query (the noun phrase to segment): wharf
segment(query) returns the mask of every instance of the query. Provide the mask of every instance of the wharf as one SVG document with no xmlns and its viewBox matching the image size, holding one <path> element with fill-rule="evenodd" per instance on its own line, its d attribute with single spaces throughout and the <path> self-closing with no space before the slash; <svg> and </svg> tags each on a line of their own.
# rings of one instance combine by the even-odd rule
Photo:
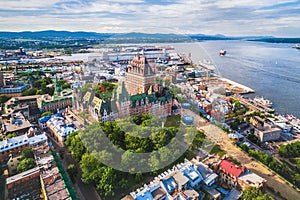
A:
<svg viewBox="0 0 300 200">
<path fill-rule="evenodd" d="M 235 93 L 241 94 L 254 93 L 255 91 L 249 87 L 246 86 L 241 84 L 225 78 L 219 78 L 219 80 L 223 81 L 225 84 L 225 88 L 227 88 L 230 92 Z"/>
</svg>

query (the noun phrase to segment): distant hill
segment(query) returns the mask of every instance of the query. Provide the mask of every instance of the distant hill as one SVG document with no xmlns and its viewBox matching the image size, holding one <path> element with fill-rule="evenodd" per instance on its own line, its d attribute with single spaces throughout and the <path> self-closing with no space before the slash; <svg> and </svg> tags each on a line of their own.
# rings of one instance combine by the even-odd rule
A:
<svg viewBox="0 0 300 200">
<path fill-rule="evenodd" d="M 19 32 L 0 32 L 0 38 L 7 38 L 14 39 L 19 38 L 34 39 L 53 38 L 103 38 L 112 36 L 113 34 L 100 33 L 92 32 L 76 32 L 62 31 L 58 31 L 49 30 L 45 31 L 41 31 L 33 32 L 29 31 Z"/>
<path fill-rule="evenodd" d="M 219 34 L 215 35 L 193 34 L 186 35 L 174 34 L 165 34 L 157 33 L 153 34 L 145 33 L 134 32 L 128 33 L 108 33 L 86 32 L 81 31 L 79 32 L 61 31 L 48 30 L 44 31 L 39 31 L 33 32 L 29 31 L 19 32 L 0 32 L 0 39 L 32 39 L 39 40 L 48 39 L 52 40 L 71 39 L 75 40 L 78 39 L 97 39 L 104 40 L 107 42 L 157 42 L 168 42 L 185 41 L 189 41 L 220 40 L 240 40 L 255 41 L 275 43 L 300 43 L 300 38 L 277 38 L 270 36 L 254 36 L 232 37 L 226 36 Z"/>
</svg>

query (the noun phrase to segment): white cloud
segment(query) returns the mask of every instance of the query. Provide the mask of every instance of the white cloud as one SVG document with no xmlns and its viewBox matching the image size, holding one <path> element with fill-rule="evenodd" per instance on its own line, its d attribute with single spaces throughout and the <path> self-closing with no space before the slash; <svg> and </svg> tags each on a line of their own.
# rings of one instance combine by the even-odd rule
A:
<svg viewBox="0 0 300 200">
<path fill-rule="evenodd" d="M 144 32 L 193 33 L 218 34 L 219 33 L 229 35 L 262 35 L 295 36 L 296 30 L 300 30 L 295 24 L 299 24 L 300 12 L 298 15 L 296 8 L 300 8 L 300 3 L 290 5 L 284 3 L 292 3 L 297 1 L 289 0 L 278 1 L 270 0 L 259 1 L 257 0 L 189 0 L 165 1 L 162 3 L 152 0 L 118 0 L 53 0 L 49 1 L 31 0 L 0 0 L 0 26 L 2 30 L 9 30 L 13 31 L 51 29 L 66 30 L 81 30 L 103 32 L 126 32 L 137 31 Z M 286 4 L 283 6 L 277 5 L 279 4 Z M 294 9 L 292 13 L 289 9 Z M 288 32 L 291 27 L 291 33 Z M 285 28 L 284 32 L 281 30 Z"/>
</svg>

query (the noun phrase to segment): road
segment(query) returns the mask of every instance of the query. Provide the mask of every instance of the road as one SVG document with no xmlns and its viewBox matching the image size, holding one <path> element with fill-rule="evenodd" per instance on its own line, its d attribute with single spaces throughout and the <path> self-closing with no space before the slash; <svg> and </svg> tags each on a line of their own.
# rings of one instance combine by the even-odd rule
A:
<svg viewBox="0 0 300 200">
<path fill-rule="evenodd" d="M 281 195 L 289 200 L 300 199 L 300 193 L 294 189 L 293 189 L 291 185 L 287 183 L 277 175 L 267 176 L 274 173 L 269 170 L 263 165 L 258 162 L 252 160 L 251 157 L 234 145 L 228 137 L 227 133 L 222 130 L 216 126 L 209 123 L 198 115 L 191 111 L 185 111 L 196 119 L 195 120 L 199 121 L 200 123 L 198 130 L 203 130 L 209 139 L 216 144 L 219 144 L 223 150 L 227 153 L 227 155 L 232 157 L 239 161 L 243 165 L 247 167 L 250 170 L 267 180 L 267 185 L 273 188 L 276 192 L 280 192 Z M 280 199 L 277 195 L 275 199 Z"/>
<path fill-rule="evenodd" d="M 85 184 L 81 181 L 81 177 L 82 173 L 81 169 L 78 163 L 72 158 L 70 153 L 66 147 L 62 147 L 55 141 L 53 137 L 48 134 L 48 137 L 52 143 L 57 153 L 61 150 L 64 150 L 65 152 L 64 157 L 65 158 L 61 159 L 63 166 L 66 172 L 67 167 L 71 164 L 73 164 L 77 167 L 78 171 L 78 173 L 75 180 L 75 183 L 72 183 L 76 192 L 77 195 L 80 200 L 101 200 L 100 196 L 98 194 L 94 186 L 90 184 Z"/>
</svg>

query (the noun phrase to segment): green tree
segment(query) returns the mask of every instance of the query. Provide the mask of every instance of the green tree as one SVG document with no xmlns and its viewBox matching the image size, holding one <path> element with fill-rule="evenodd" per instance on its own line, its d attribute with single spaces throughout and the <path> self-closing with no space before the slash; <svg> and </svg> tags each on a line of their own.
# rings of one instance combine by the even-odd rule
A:
<svg viewBox="0 0 300 200">
<path fill-rule="evenodd" d="M 31 147 L 27 147 L 21 151 L 23 152 L 21 153 L 22 159 L 31 158 L 33 159 L 34 157 L 34 153 L 32 148 Z"/>
<path fill-rule="evenodd" d="M 85 154 L 86 150 L 85 146 L 83 144 L 81 139 L 79 135 L 79 134 L 78 130 L 77 132 L 74 132 L 69 135 L 66 140 L 65 143 L 66 144 L 68 148 L 71 153 L 72 157 L 78 162 L 81 160 L 83 155 Z"/>
<path fill-rule="evenodd" d="M 10 97 L 6 95 L 1 94 L 0 97 L 0 103 L 2 104 L 8 101 L 11 97 Z"/>
<path fill-rule="evenodd" d="M 255 187 L 249 187 L 244 190 L 242 195 L 240 199 L 247 200 L 275 200 L 268 194 L 263 194 L 262 191 Z"/>
<path fill-rule="evenodd" d="M 281 145 L 279 148 L 279 152 L 278 150 L 280 156 L 282 157 L 289 158 L 299 157 L 300 155 L 300 142 L 293 142 L 295 143 L 285 145 Z"/>
<path fill-rule="evenodd" d="M 18 135 L 14 132 L 12 133 L 7 134 L 6 138 L 7 137 L 9 139 L 17 136 Z"/>
<path fill-rule="evenodd" d="M 62 89 L 67 89 L 71 88 L 71 84 L 67 83 L 66 83 L 62 85 Z"/>
<path fill-rule="evenodd" d="M 78 170 L 74 164 L 70 164 L 67 168 L 67 170 L 66 170 L 69 175 L 73 181 L 74 180 L 75 180 L 76 175 L 77 177 L 78 171 Z"/>
<path fill-rule="evenodd" d="M 26 171 L 35 167 L 36 165 L 34 159 L 30 158 L 24 158 L 26 159 L 22 159 L 19 163 L 17 167 L 18 174 L 19 173 Z"/>
<path fill-rule="evenodd" d="M 36 88 L 30 88 L 28 89 L 23 92 L 22 92 L 21 96 L 29 96 L 36 95 L 38 89 Z"/>
</svg>

